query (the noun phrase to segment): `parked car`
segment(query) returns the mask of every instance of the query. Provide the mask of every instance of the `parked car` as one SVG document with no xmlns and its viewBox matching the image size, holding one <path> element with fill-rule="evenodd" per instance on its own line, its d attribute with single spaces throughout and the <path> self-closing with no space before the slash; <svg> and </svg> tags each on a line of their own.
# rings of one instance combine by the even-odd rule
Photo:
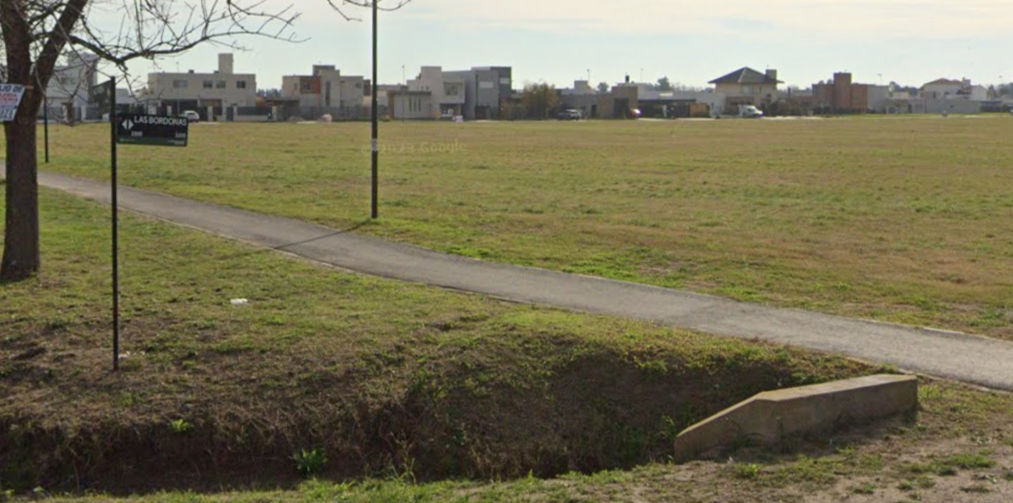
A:
<svg viewBox="0 0 1013 503">
<path fill-rule="evenodd" d="M 200 122 L 200 118 L 199 114 L 195 111 L 190 110 L 183 112 L 182 117 L 187 118 L 189 122 L 195 123 Z"/>
<path fill-rule="evenodd" d="M 764 112 L 760 110 L 756 107 L 752 105 L 743 105 L 745 106 L 740 106 L 739 113 L 740 118 L 760 118 L 764 117 Z"/>
<path fill-rule="evenodd" d="M 558 114 L 557 119 L 561 120 L 578 121 L 582 120 L 583 116 L 581 111 L 572 109 L 568 109 L 563 111 Z"/>
</svg>

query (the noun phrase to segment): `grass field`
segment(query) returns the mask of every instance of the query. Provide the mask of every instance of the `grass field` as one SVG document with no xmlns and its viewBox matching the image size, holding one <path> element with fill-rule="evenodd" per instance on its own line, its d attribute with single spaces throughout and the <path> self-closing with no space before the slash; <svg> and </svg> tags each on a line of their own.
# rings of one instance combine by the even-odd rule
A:
<svg viewBox="0 0 1013 503">
<path fill-rule="evenodd" d="M 462 255 L 706 292 L 744 300 L 1013 338 L 1013 192 L 1013 117 L 864 118 L 800 121 L 769 121 L 408 124 L 383 124 L 382 219 L 357 230 Z M 121 148 L 121 178 L 124 184 L 347 228 L 363 222 L 368 211 L 368 127 L 364 124 L 200 125 L 194 127 L 190 149 Z M 108 177 L 107 128 L 93 125 L 53 131 L 53 162 L 44 169 L 99 179 Z"/>
<path fill-rule="evenodd" d="M 924 383 L 919 416 L 826 438 L 801 439 L 781 452 L 737 450 L 711 461 L 679 466 L 665 464 L 673 435 L 693 420 L 760 390 L 863 374 L 877 370 L 826 355 L 697 334 L 637 322 L 525 306 L 345 273 L 138 216 L 124 217 L 124 372 L 109 373 L 108 212 L 103 206 L 43 190 L 43 273 L 34 280 L 0 287 L 0 502 L 12 487 L 22 491 L 15 499 L 98 503 L 136 492 L 135 502 L 478 502 L 613 501 L 622 502 L 883 501 L 1010 501 L 1013 490 L 1013 398 L 946 383 Z M 322 479 L 300 482 L 299 467 L 310 468 Z M 325 454 L 328 462 L 318 466 L 303 450 Z M 249 298 L 249 306 L 232 307 L 233 298 Z"/>
<path fill-rule="evenodd" d="M 447 477 L 504 478 L 628 467 L 668 457 L 673 435 L 692 422 L 759 391 L 871 372 L 865 365 L 796 350 L 718 338 L 636 322 L 524 306 L 337 271 L 145 218 L 127 217 L 123 225 L 123 372 L 111 374 L 108 213 L 101 205 L 46 191 L 43 196 L 45 270 L 36 280 L 0 286 L 0 486 L 19 489 L 134 490 L 286 484 L 298 478 L 292 455 L 319 449 L 331 462 L 312 471 L 334 479 L 399 476 L 430 480 Z M 233 308 L 230 299 L 249 298 L 250 305 Z"/>
</svg>

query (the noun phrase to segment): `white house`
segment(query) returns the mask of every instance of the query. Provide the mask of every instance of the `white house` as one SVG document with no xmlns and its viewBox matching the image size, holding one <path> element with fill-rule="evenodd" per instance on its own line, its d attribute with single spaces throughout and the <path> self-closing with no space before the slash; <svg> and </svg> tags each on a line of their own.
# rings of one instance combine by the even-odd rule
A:
<svg viewBox="0 0 1013 503">
<path fill-rule="evenodd" d="M 428 118 L 437 119 L 441 117 L 450 117 L 463 115 L 463 109 L 466 103 L 466 79 L 459 74 L 443 71 L 441 67 L 435 66 L 427 66 L 421 68 L 418 78 L 407 81 L 408 90 L 412 92 L 430 92 L 432 97 L 428 101 Z"/>
<path fill-rule="evenodd" d="M 219 54 L 218 70 L 210 73 L 197 73 L 192 70 L 186 73 L 171 73 L 167 72 L 149 73 L 148 78 L 148 85 L 145 98 L 149 103 L 156 105 L 161 104 L 167 106 L 168 114 L 174 114 L 186 110 L 197 110 L 203 112 L 206 107 L 228 108 L 233 107 L 251 107 L 256 105 L 257 80 L 255 74 L 238 74 L 234 72 L 234 59 L 232 54 Z"/>
<path fill-rule="evenodd" d="M 942 78 L 925 84 L 921 89 L 921 97 L 928 99 L 956 99 L 965 86 L 965 81 L 954 80 Z"/>
<path fill-rule="evenodd" d="M 90 93 L 97 84 L 97 65 L 100 58 L 93 54 L 72 52 L 67 55 L 67 64 L 55 68 L 54 73 L 46 89 L 46 100 L 51 113 L 58 111 L 60 116 L 75 120 L 80 120 L 86 118 L 86 110 L 90 102 Z"/>
<path fill-rule="evenodd" d="M 314 65 L 312 71 L 312 75 L 296 75 L 283 77 L 281 93 L 282 99 L 297 100 L 300 106 L 305 107 L 341 108 L 348 109 L 362 107 L 365 94 L 365 78 L 360 76 L 345 76 L 333 65 Z"/>
</svg>

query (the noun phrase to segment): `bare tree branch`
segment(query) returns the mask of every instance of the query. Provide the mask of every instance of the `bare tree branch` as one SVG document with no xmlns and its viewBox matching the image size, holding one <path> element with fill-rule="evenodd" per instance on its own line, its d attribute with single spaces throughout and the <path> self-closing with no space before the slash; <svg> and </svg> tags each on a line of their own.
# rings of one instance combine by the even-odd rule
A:
<svg viewBox="0 0 1013 503">
<path fill-rule="evenodd" d="M 346 13 L 347 7 L 353 7 L 372 8 L 374 1 L 363 0 L 331 0 L 327 0 L 328 4 L 347 21 L 361 21 L 361 19 L 350 15 Z M 380 5 L 383 0 L 374 0 L 377 4 L 378 10 L 389 11 L 399 10 L 413 0 L 397 0 L 396 4 L 389 6 L 382 6 Z"/>
<path fill-rule="evenodd" d="M 40 266 L 36 139 L 35 120 L 59 61 L 69 51 L 84 49 L 111 63 L 126 75 L 130 61 L 180 54 L 206 43 L 238 48 L 235 41 L 238 36 L 257 36 L 293 42 L 300 42 L 293 30 L 299 16 L 292 5 L 276 9 L 269 7 L 268 0 L 0 0 L 0 27 L 3 43 L 0 47 L 0 81 L 25 85 L 26 90 L 14 122 L 5 123 L 7 173 L 4 252 L 0 272 L 0 280 L 22 280 L 37 272 Z M 349 14 L 351 9 L 376 7 L 385 11 L 397 10 L 412 0 L 316 0 L 326 2 L 346 20 L 357 19 Z M 78 77 L 73 90 L 61 89 L 74 100 L 79 96 L 82 84 Z M 79 53 L 75 61 L 91 61 Z"/>
</svg>

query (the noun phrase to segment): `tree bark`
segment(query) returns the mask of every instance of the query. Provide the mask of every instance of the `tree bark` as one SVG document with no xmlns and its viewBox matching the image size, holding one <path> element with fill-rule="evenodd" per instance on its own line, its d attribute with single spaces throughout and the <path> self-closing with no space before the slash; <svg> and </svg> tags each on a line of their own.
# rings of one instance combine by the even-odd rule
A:
<svg viewBox="0 0 1013 503">
<path fill-rule="evenodd" d="M 5 198 L 6 204 L 5 233 L 3 257 L 0 267 L 0 281 L 18 281 L 26 279 L 37 273 L 40 268 L 40 242 L 37 167 L 37 134 L 34 114 L 29 117 L 18 117 L 15 121 L 5 124 L 6 152 L 6 175 Z"/>
<path fill-rule="evenodd" d="M 26 89 L 14 121 L 5 124 L 6 152 L 6 165 L 4 251 L 0 268 L 0 282 L 21 281 L 39 272 L 41 263 L 40 248 L 37 166 L 37 117 L 45 89 L 52 75 L 58 58 L 89 0 L 67 0 L 56 24 L 36 61 L 32 60 L 33 35 L 25 0 L 0 0 L 0 23 L 7 60 L 8 83 L 25 85 Z"/>
</svg>

